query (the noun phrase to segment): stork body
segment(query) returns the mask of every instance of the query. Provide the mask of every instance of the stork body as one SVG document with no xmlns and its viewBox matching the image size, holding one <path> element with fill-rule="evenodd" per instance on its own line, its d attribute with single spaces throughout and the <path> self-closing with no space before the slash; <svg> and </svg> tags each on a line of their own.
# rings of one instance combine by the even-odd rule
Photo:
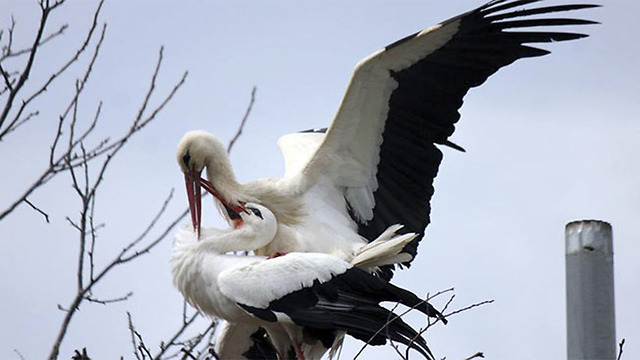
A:
<svg viewBox="0 0 640 360">
<path fill-rule="evenodd" d="M 335 255 L 348 261 L 358 250 L 393 224 L 405 224 L 405 231 L 419 234 L 405 249 L 411 260 L 417 253 L 418 244 L 430 220 L 430 200 L 434 192 L 433 183 L 443 156 L 437 144 L 463 150 L 449 140 L 460 115 L 458 111 L 468 90 L 481 84 L 499 69 L 521 58 L 536 57 L 548 54 L 547 50 L 535 48 L 531 44 L 572 40 L 588 36 L 583 34 L 556 31 L 558 26 L 595 24 L 586 20 L 547 16 L 589 8 L 596 5 L 572 4 L 523 8 L 542 0 L 494 0 L 480 7 L 400 40 L 372 54 L 358 63 L 334 119 L 326 134 L 292 134 L 279 141 L 286 163 L 285 177 L 275 179 L 263 179 L 243 184 L 236 182 L 225 148 L 214 136 L 201 131 L 187 133 L 179 145 L 178 160 L 186 177 L 191 201 L 194 226 L 200 228 L 199 188 L 201 171 L 206 168 L 208 181 L 202 184 L 217 197 L 231 219 L 237 219 L 244 202 L 260 203 L 274 212 L 278 221 L 277 236 L 258 253 L 265 254 L 274 251 L 320 252 Z M 386 270 L 385 277 L 390 278 L 392 273 Z"/>
<path fill-rule="evenodd" d="M 195 233 L 187 229 L 180 230 L 177 234 L 171 261 L 173 281 L 189 303 L 204 313 L 235 323 L 265 327 L 281 358 L 285 357 L 291 343 L 294 347 L 299 360 L 304 359 L 302 345 L 308 348 L 308 353 L 319 354 L 309 359 L 317 359 L 328 348 L 332 347 L 339 332 L 343 331 L 363 341 L 371 340 L 373 345 L 385 344 L 387 338 L 403 343 L 415 349 L 428 358 L 433 358 L 426 344 L 417 332 L 400 319 L 386 323 L 396 315 L 376 304 L 385 301 L 398 302 L 446 322 L 443 316 L 430 305 L 410 292 L 397 287 L 333 255 L 314 253 L 294 253 L 268 260 L 263 257 L 230 255 L 226 252 L 252 250 L 271 240 L 276 233 L 276 218 L 268 209 L 256 204 L 246 203 L 247 212 L 240 214 L 243 225 L 226 230 L 205 229 L 199 242 Z M 396 242 L 400 245 L 406 244 L 414 235 L 381 240 L 380 247 Z M 376 265 L 366 253 L 360 253 L 361 265 Z M 227 331 L 240 331 L 248 328 L 227 327 Z M 380 249 L 368 249 L 373 252 L 380 253 Z"/>
</svg>

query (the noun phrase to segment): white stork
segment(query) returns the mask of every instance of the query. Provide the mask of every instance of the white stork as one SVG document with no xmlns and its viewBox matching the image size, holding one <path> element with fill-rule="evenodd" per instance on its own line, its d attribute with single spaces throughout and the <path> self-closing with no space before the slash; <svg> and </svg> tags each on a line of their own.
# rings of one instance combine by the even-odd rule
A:
<svg viewBox="0 0 640 360">
<path fill-rule="evenodd" d="M 246 202 L 244 211 L 239 214 L 243 224 L 226 230 L 204 229 L 200 241 L 195 233 L 185 228 L 177 233 L 171 260 L 173 282 L 192 306 L 207 314 L 235 323 L 263 326 L 269 334 L 280 357 L 284 359 L 291 343 L 299 360 L 305 360 L 302 345 L 320 348 L 320 353 L 333 345 L 340 331 L 373 345 L 384 345 L 387 339 L 402 343 L 416 350 L 429 359 L 434 359 L 425 341 L 415 330 L 398 318 L 390 311 L 378 305 L 383 301 L 400 303 L 446 323 L 446 319 L 425 300 L 335 256 L 319 253 L 292 253 L 271 259 L 253 256 L 239 256 L 227 253 L 233 251 L 248 251 L 263 246 L 272 240 L 276 233 L 277 224 L 275 216 L 266 207 Z M 227 326 L 226 332 L 247 329 Z M 413 235 L 394 237 L 389 242 L 402 238 L 412 239 Z M 247 340 L 245 332 L 241 340 Z"/>
<path fill-rule="evenodd" d="M 404 38 L 372 54 L 358 63 L 333 121 L 325 135 L 304 134 L 279 141 L 287 167 L 284 178 L 264 179 L 242 184 L 236 180 L 225 148 L 213 135 L 200 131 L 187 133 L 179 144 L 178 160 L 186 179 L 193 224 L 197 230 L 200 226 L 200 174 L 205 168 L 208 181 L 201 182 L 226 209 L 230 218 L 238 220 L 246 202 L 260 203 L 274 212 L 278 220 L 278 236 L 259 253 L 302 251 L 333 254 L 347 260 L 361 247 L 393 224 L 405 224 L 405 231 L 420 234 L 405 250 L 413 258 L 429 221 L 430 201 L 434 191 L 432 184 L 442 158 L 438 144 L 463 150 L 448 140 L 460 115 L 458 111 L 468 90 L 481 84 L 500 68 L 522 58 L 543 56 L 550 52 L 527 44 L 565 41 L 583 38 L 588 35 L 555 30 L 559 26 L 596 24 L 592 21 L 546 16 L 551 14 L 591 8 L 598 5 L 574 4 L 523 8 L 540 0 L 494 0 L 476 9 Z M 393 273 L 389 270 L 384 275 L 389 278 Z"/>
</svg>

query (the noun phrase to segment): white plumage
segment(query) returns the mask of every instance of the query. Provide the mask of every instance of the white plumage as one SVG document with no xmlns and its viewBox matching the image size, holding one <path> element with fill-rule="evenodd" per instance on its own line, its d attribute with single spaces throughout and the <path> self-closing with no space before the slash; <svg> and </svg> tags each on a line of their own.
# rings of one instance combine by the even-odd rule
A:
<svg viewBox="0 0 640 360">
<path fill-rule="evenodd" d="M 191 305 L 208 315 L 224 319 L 230 322 L 223 328 L 222 341 L 231 336 L 244 336 L 237 347 L 219 345 L 222 351 L 233 354 L 251 342 L 245 337 L 259 326 L 264 327 L 280 356 L 284 357 L 291 344 L 296 349 L 298 358 L 303 360 L 305 352 L 310 360 L 319 358 L 327 348 L 339 345 L 343 331 L 349 333 L 358 321 L 357 315 L 351 324 L 340 319 L 342 312 L 350 312 L 362 306 L 369 308 L 381 301 L 399 301 L 413 307 L 423 302 L 408 291 L 397 288 L 335 256 L 321 253 L 292 253 L 271 259 L 258 256 L 239 256 L 227 253 L 233 251 L 250 251 L 274 239 L 277 224 L 275 216 L 266 208 L 256 204 L 246 203 L 246 212 L 241 212 L 242 225 L 225 230 L 203 228 L 200 241 L 193 230 L 183 228 L 177 232 L 171 261 L 173 282 Z M 395 235 L 402 226 L 394 226 L 356 256 L 359 265 L 373 267 L 388 264 L 416 234 Z M 377 320 L 366 317 L 367 322 L 356 327 L 355 337 L 371 336 L 385 324 L 389 315 L 381 308 L 372 314 L 381 317 Z M 401 322 L 399 329 L 391 328 L 383 337 L 400 337 L 394 340 L 406 343 L 418 333 Z M 426 355 L 430 353 L 423 340 L 410 345 Z M 429 306 L 417 309 L 431 316 L 437 316 L 446 321 L 436 310 Z M 348 295 L 344 300 L 337 295 L 324 299 L 325 292 L 338 291 Z M 382 290 L 381 294 L 368 292 L 376 288 Z M 305 335 L 305 329 L 316 329 L 309 334 Z M 309 302 L 310 296 L 317 296 L 315 301 Z M 314 340 L 318 330 L 323 335 Z"/>
<path fill-rule="evenodd" d="M 530 46 L 532 44 L 580 39 L 588 35 L 556 31 L 561 26 L 594 24 L 586 20 L 552 17 L 547 15 L 590 8 L 595 5 L 573 4 L 523 8 L 540 0 L 494 0 L 476 9 L 409 36 L 375 52 L 358 63 L 334 118 L 326 134 L 308 133 L 284 136 L 279 142 L 287 168 L 283 178 L 258 180 L 243 184 L 237 183 L 224 145 L 212 135 L 201 131 L 187 133 L 179 144 L 178 161 L 186 177 L 195 228 L 200 224 L 199 186 L 201 171 L 206 170 L 208 180 L 202 184 L 216 196 L 230 218 L 237 219 L 244 202 L 256 202 L 270 209 L 279 220 L 276 239 L 257 252 L 264 254 L 278 251 L 322 252 L 350 261 L 358 250 L 394 224 L 404 224 L 404 231 L 419 234 L 405 249 L 407 263 L 416 256 L 418 244 L 430 220 L 430 201 L 434 190 L 432 185 L 443 155 L 436 145 L 444 145 L 463 150 L 449 140 L 460 115 L 458 111 L 468 90 L 481 84 L 499 69 L 519 59 L 546 55 L 548 51 Z M 381 274 L 389 279 L 392 274 L 388 267 Z"/>
<path fill-rule="evenodd" d="M 269 301 L 298 288 L 297 281 L 304 287 L 314 280 L 331 279 L 349 262 L 358 266 L 379 270 L 379 275 L 389 280 L 393 263 L 410 263 L 417 253 L 418 245 L 430 220 L 430 200 L 434 191 L 432 184 L 443 156 L 437 144 L 464 150 L 449 139 L 460 116 L 458 111 L 468 90 L 481 84 L 495 72 L 519 59 L 547 55 L 547 50 L 536 48 L 530 44 L 565 41 L 587 37 L 583 34 L 538 29 L 546 26 L 587 25 L 593 21 L 543 16 L 559 12 L 567 12 L 590 8 L 595 5 L 573 4 L 523 8 L 540 0 L 494 0 L 480 7 L 398 41 L 372 54 L 358 63 L 334 118 L 326 133 L 307 133 L 288 135 L 279 140 L 286 167 L 284 178 L 262 179 L 243 184 L 237 182 L 224 146 L 215 136 L 202 131 L 188 132 L 178 146 L 178 161 L 185 176 L 194 229 L 201 231 L 200 185 L 212 193 L 235 227 L 241 227 L 246 203 L 259 203 L 275 214 L 277 224 L 275 237 L 255 252 L 259 254 L 278 252 L 312 252 L 332 255 L 342 260 L 320 255 L 316 258 L 295 255 L 252 264 L 247 263 L 221 277 L 220 292 L 232 292 L 235 298 L 259 307 Z M 301 266 L 300 278 L 295 280 L 277 272 L 285 268 L 280 262 L 288 262 L 288 266 Z M 257 298 L 241 292 L 252 286 L 249 274 L 263 280 L 256 285 Z M 374 242 L 398 231 L 409 233 L 406 238 Z M 281 274 L 288 281 L 276 287 L 264 284 Z M 326 268 L 316 270 L 307 260 L 313 263 L 326 261 Z M 199 178 L 204 169 L 208 180 Z M 401 231 L 395 224 L 404 224 Z"/>
</svg>

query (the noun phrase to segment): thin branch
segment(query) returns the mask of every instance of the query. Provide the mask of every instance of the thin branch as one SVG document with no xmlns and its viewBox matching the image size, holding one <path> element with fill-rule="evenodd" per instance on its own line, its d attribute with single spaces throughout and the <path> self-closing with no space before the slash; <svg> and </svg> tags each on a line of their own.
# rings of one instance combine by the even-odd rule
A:
<svg viewBox="0 0 640 360">
<path fill-rule="evenodd" d="M 117 298 L 102 300 L 94 298 L 90 296 L 85 296 L 84 299 L 85 300 L 89 302 L 96 303 L 104 305 L 108 305 L 108 304 L 120 302 L 128 300 L 132 295 L 133 297 L 133 292 L 129 292 L 125 295 Z"/>
<path fill-rule="evenodd" d="M 130 139 L 136 133 L 149 123 L 168 102 L 182 85 L 186 77 L 186 72 L 180 81 L 151 114 L 141 122 L 139 116 L 135 119 L 130 130 L 115 147 L 110 147 L 93 184 L 89 187 L 89 178 L 87 170 L 88 162 L 97 156 L 104 149 L 88 155 L 82 143 L 79 143 L 84 155 L 78 161 L 77 165 L 71 164 L 71 160 L 75 159 L 71 154 L 69 149 L 65 156 L 66 166 L 62 167 L 71 173 L 74 184 L 83 204 L 83 210 L 80 224 L 78 224 L 82 254 L 84 258 L 84 244 L 86 245 L 86 232 L 88 219 L 87 215 L 98 188 L 101 184 L 108 167 L 114 157 Z M 59 333 L 52 348 L 49 359 L 57 359 L 60 346 L 65 336 L 71 320 L 75 312 L 94 286 L 115 267 L 133 259 L 142 254 L 147 253 L 161 241 L 168 233 L 186 214 L 186 211 L 175 222 L 170 225 L 160 237 L 141 250 L 136 251 L 134 255 L 125 258 L 130 247 L 115 258 L 86 284 L 79 288 L 70 308 L 62 322 Z M 74 170 L 75 166 L 85 167 L 85 185 L 84 190 L 80 187 Z M 84 269 L 83 260 L 79 258 L 79 268 Z M 161 212 L 167 207 L 165 203 Z M 79 285 L 82 280 L 79 276 Z M 148 95 L 145 99 L 149 99 Z"/>
<path fill-rule="evenodd" d="M 256 88 L 255 85 L 252 89 L 250 101 L 247 107 L 238 129 L 236 133 L 229 143 L 227 149 L 228 154 L 231 150 L 236 141 L 240 136 L 242 133 L 245 124 L 252 109 L 253 105 L 255 101 Z"/>
<path fill-rule="evenodd" d="M 56 37 L 63 35 L 64 31 L 68 30 L 68 24 L 63 24 L 58 30 L 50 34 L 39 43 L 37 47 L 42 47 L 42 46 Z M 0 61 L 13 57 L 17 57 L 29 53 L 33 48 L 26 48 L 16 51 L 11 51 L 0 56 Z"/>
<path fill-rule="evenodd" d="M 187 304 L 186 300 L 183 300 L 183 317 L 182 315 L 183 321 L 183 325 L 187 323 Z"/>
<path fill-rule="evenodd" d="M 94 275 L 95 265 L 94 260 L 95 246 L 98 228 L 102 226 L 100 225 L 96 227 L 94 221 L 95 201 L 96 197 L 92 197 L 91 201 L 89 217 L 89 224 L 91 237 L 91 241 L 90 248 L 87 254 L 89 259 L 90 266 L 89 271 L 89 277 L 90 281 L 94 281 Z"/>
<path fill-rule="evenodd" d="M 14 17 L 12 14 L 11 19 L 11 24 L 7 30 L 8 30 L 8 42 L 6 46 L 3 46 L 2 51 L 3 55 L 11 52 L 12 45 L 13 41 L 13 34 L 15 30 L 16 22 Z"/>
<path fill-rule="evenodd" d="M 69 222 L 72 227 L 73 227 L 78 231 L 82 231 L 80 227 L 67 216 L 67 217 L 64 218 Z"/>
<path fill-rule="evenodd" d="M 164 233 L 154 241 L 146 247 L 139 251 L 137 251 L 133 254 L 125 258 L 124 255 L 146 237 L 151 229 L 155 227 L 156 223 L 165 211 L 174 194 L 174 189 L 172 188 L 168 196 L 165 200 L 160 210 L 140 236 L 127 245 L 121 252 L 119 259 L 119 263 L 124 263 L 128 262 L 145 253 L 146 253 L 164 238 L 168 232 Z M 177 218 L 181 220 L 183 216 Z M 169 227 L 173 229 L 173 226 Z"/>
<path fill-rule="evenodd" d="M 37 51 L 39 47 L 38 45 L 41 41 L 46 23 L 47 23 L 48 17 L 50 13 L 55 7 L 48 7 L 44 6 L 42 9 L 42 13 L 39 25 L 35 39 L 31 48 L 27 62 L 17 82 L 14 87 L 13 91 L 9 91 L 8 97 L 4 107 L 0 115 L 0 129 L 5 121 L 16 97 L 19 92 L 24 85 L 30 74 L 32 66 L 34 62 Z M 12 37 L 13 30 L 10 30 L 10 40 Z M 11 40 L 10 41 L 8 47 L 10 50 L 11 46 Z"/>
<path fill-rule="evenodd" d="M 464 359 L 465 360 L 471 360 L 477 358 L 485 358 L 484 353 L 482 352 L 478 352 L 473 355 Z"/>
<path fill-rule="evenodd" d="M 400 351 L 399 347 L 392 339 L 390 335 L 388 326 L 385 326 L 387 337 L 391 346 L 398 355 L 402 360 L 408 360 L 409 358 L 409 351 L 410 347 L 407 347 L 406 353 L 404 354 Z M 390 323 L 391 321 L 391 317 L 396 314 L 395 313 L 395 309 L 396 309 L 401 305 L 397 302 L 391 310 L 387 317 L 387 322 Z"/>
<path fill-rule="evenodd" d="M 71 163 L 75 159 L 71 155 L 75 147 L 65 149 L 67 150 L 53 162 L 53 159 L 55 150 L 62 134 L 62 126 L 69 110 L 72 109 L 84 87 L 100 48 L 104 34 L 104 29 L 101 38 L 96 48 L 93 57 L 86 71 L 80 88 L 76 88 L 76 94 L 64 114 L 59 119 L 58 128 L 51 150 L 49 161 L 49 165 L 35 182 L 12 204 L 4 211 L 0 215 L 0 221 L 10 213 L 27 197 L 37 189 L 46 183 L 59 173 L 67 169 L 66 166 L 80 166 L 83 162 Z M 76 145 L 85 138 L 95 125 L 95 121 L 90 127 L 88 131 L 83 134 L 80 139 L 77 139 L 74 145 Z M 6 134 L 8 129 L 11 129 L 13 125 L 9 125 L 6 129 L 0 132 L 0 141 L 5 133 Z M 99 106 L 95 119 L 97 122 L 97 117 L 101 111 Z M 89 159 L 91 159 L 95 156 L 90 156 Z"/>
<path fill-rule="evenodd" d="M 141 360 L 141 359 L 138 353 L 138 346 L 136 342 L 136 338 L 135 335 L 136 331 L 133 324 L 132 320 L 131 315 L 128 311 L 127 313 L 128 323 L 128 327 L 130 331 L 131 339 L 131 341 L 133 348 L 134 353 L 136 357 L 136 359 Z"/>
<path fill-rule="evenodd" d="M 87 353 L 87 352 L 86 348 L 83 348 L 81 352 L 76 349 L 75 351 L 74 349 L 74 354 L 71 359 L 74 360 L 91 360 Z"/>
<path fill-rule="evenodd" d="M 18 357 L 22 360 L 26 360 L 26 359 L 23 355 L 18 349 L 14 349 L 14 351 Z"/>
<path fill-rule="evenodd" d="M 617 360 L 621 360 L 623 351 L 623 347 L 625 343 L 625 339 L 623 338 L 619 344 L 619 350 L 617 358 Z"/>
<path fill-rule="evenodd" d="M 12 81 L 10 80 L 9 75 L 6 70 L 2 67 L 2 64 L 0 64 L 0 73 L 2 76 L 5 82 L 5 85 L 8 90 L 10 93 L 14 91 L 14 89 L 12 85 Z"/>
<path fill-rule="evenodd" d="M 101 0 L 93 16 L 93 22 L 81 47 L 77 50 L 75 55 L 69 60 L 42 85 L 30 96 L 26 100 L 22 100 L 22 104 L 10 124 L 0 131 L 0 140 L 15 127 L 15 123 L 17 122 L 25 108 L 36 98 L 46 91 L 50 84 L 61 75 L 74 63 L 78 60 L 80 56 L 87 48 L 93 35 L 98 23 L 98 19 L 104 0 Z M 24 84 L 17 83 L 14 91 L 10 92 L 10 97 L 5 105 L 5 109 L 0 117 L 0 130 L 13 105 L 13 101 L 12 94 L 14 98 Z M 103 24 L 103 28 L 91 62 L 90 63 L 88 72 L 89 72 L 99 52 L 106 30 L 106 24 Z M 65 2 L 59 1 L 51 7 L 49 11 Z M 35 46 L 32 50 L 31 55 L 34 56 L 37 49 Z M 23 72 L 23 76 L 27 73 Z M 85 78 L 89 75 L 87 74 Z"/>
<path fill-rule="evenodd" d="M 44 216 L 47 223 L 51 223 L 50 222 L 48 214 L 36 206 L 32 203 L 26 198 L 23 200 L 32 208 Z"/>
<path fill-rule="evenodd" d="M 108 146 L 104 147 L 98 151 L 94 152 L 91 156 L 93 158 L 97 157 L 101 155 L 122 147 L 128 140 L 131 135 L 139 131 L 151 122 L 156 116 L 173 97 L 180 87 L 185 83 L 188 72 L 185 72 L 180 80 L 174 87 L 171 91 L 152 113 L 148 117 L 141 121 L 137 118 L 134 122 L 128 133 L 121 137 L 120 139 Z"/>
<path fill-rule="evenodd" d="M 427 299 L 425 299 L 398 315 L 392 312 L 393 316 L 387 322 L 370 337 L 360 349 L 353 359 L 354 360 L 360 355 L 373 339 L 380 334 L 383 330 L 387 330 L 388 326 L 393 322 L 401 318 L 405 315 L 413 310 L 417 307 L 427 302 Z"/>
<path fill-rule="evenodd" d="M 16 130 L 21 126 L 40 114 L 39 111 L 35 111 L 28 114 L 21 120 L 15 123 L 12 127 L 7 129 L 7 134 Z"/>
<path fill-rule="evenodd" d="M 492 299 L 490 300 L 485 300 L 468 306 L 451 312 L 447 314 L 443 314 L 445 318 L 471 309 L 476 307 L 493 303 L 495 301 Z"/>
<path fill-rule="evenodd" d="M 198 360 L 195 356 L 191 354 L 191 353 L 188 349 L 184 348 L 182 348 L 181 351 L 182 352 L 185 354 L 182 359 L 186 359 L 188 358 L 194 360 Z"/>
<path fill-rule="evenodd" d="M 195 312 L 191 317 L 182 323 L 182 325 L 166 343 L 161 343 L 160 352 L 151 358 L 158 360 L 162 357 L 171 346 L 174 346 L 176 341 L 193 322 L 200 316 L 200 312 Z"/>
<path fill-rule="evenodd" d="M 185 359 L 187 354 L 193 356 L 191 353 L 201 344 L 207 335 L 209 333 L 214 331 L 218 322 L 212 321 L 209 326 L 205 330 L 205 331 L 197 335 L 193 338 L 188 341 L 186 346 L 181 349 L 181 351 L 185 352 L 185 357 L 182 358 Z M 198 357 L 203 353 L 200 350 L 197 357 Z"/>
<path fill-rule="evenodd" d="M 120 150 L 133 134 L 138 132 L 156 118 L 157 115 L 168 103 L 182 86 L 186 80 L 188 72 L 185 72 L 180 80 L 158 106 L 154 109 L 150 115 L 143 119 L 137 117 L 129 131 L 116 142 L 106 147 L 99 146 L 98 150 L 89 153 L 88 160 L 91 160 L 103 154 L 108 153 L 108 157 L 114 155 Z M 75 163 L 67 162 L 66 166 L 59 168 L 55 167 L 47 169 L 18 200 L 8 207 L 4 212 L 0 214 L 0 221 L 15 209 L 22 201 L 22 199 L 28 196 L 38 188 L 48 181 L 59 172 L 65 170 L 69 166 L 73 167 L 83 165 L 82 160 Z M 72 149 L 68 149 L 62 157 L 63 158 L 71 153 Z M 149 91 L 152 91 L 155 86 L 154 84 Z M 59 163 L 64 164 L 61 158 Z M 154 79 L 158 75 L 154 73 Z M 158 61 L 159 62 L 162 60 L 161 56 Z M 146 107 L 145 102 L 142 107 Z M 155 69 L 159 69 L 158 65 Z M 57 160 L 54 164 L 58 164 Z M 79 140 L 78 138 L 75 143 Z"/>
</svg>

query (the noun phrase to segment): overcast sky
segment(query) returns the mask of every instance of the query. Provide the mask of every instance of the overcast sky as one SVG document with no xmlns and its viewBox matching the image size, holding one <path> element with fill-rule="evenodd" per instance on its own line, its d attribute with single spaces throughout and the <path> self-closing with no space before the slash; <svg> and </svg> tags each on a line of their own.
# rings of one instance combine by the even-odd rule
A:
<svg viewBox="0 0 640 360">
<path fill-rule="evenodd" d="M 455 286 L 454 308 L 493 298 L 495 303 L 460 314 L 425 333 L 428 343 L 438 358 L 461 359 L 482 350 L 489 359 L 565 359 L 564 225 L 576 219 L 602 219 L 614 225 L 617 339 L 627 338 L 623 359 L 640 359 L 640 245 L 637 228 L 640 218 L 640 122 L 637 115 L 640 104 L 639 48 L 637 18 L 640 2 L 607 0 L 604 8 L 579 12 L 582 17 L 604 23 L 579 29 L 593 36 L 584 40 L 549 45 L 551 56 L 519 61 L 490 78 L 488 82 L 468 94 L 453 141 L 467 149 L 466 154 L 447 149 L 435 186 L 431 224 L 411 269 L 399 272 L 393 282 L 422 295 Z M 275 143 L 280 134 L 329 125 L 356 62 L 375 50 L 409 34 L 481 5 L 483 1 L 318 2 L 106 1 L 100 21 L 108 23 L 106 39 L 81 108 L 89 117 L 100 99 L 104 104 L 99 132 L 116 136 L 124 132 L 140 106 L 162 44 L 165 56 L 157 90 L 163 94 L 188 70 L 188 81 L 155 122 L 132 141 L 107 173 L 96 215 L 106 225 L 99 236 L 98 264 L 106 263 L 143 230 L 172 188 L 177 190 L 164 221 L 168 221 L 186 207 L 182 176 L 175 162 L 175 147 L 182 134 L 191 129 L 206 129 L 228 142 L 244 112 L 253 85 L 258 87 L 256 103 L 244 132 L 231 156 L 240 181 L 283 174 L 283 164 Z M 56 306 L 70 303 L 75 285 L 76 237 L 64 216 L 77 217 L 78 202 L 70 188 L 68 175 L 63 175 L 29 198 L 52 216 L 50 224 L 27 206 L 22 206 L 0 223 L 0 285 L 3 290 L 0 311 L 0 359 L 17 359 L 16 348 L 27 359 L 46 358 L 64 314 Z M 114 298 L 134 290 L 131 300 L 108 306 L 86 304 L 74 318 L 60 356 L 68 359 L 75 348 L 86 347 L 96 359 L 133 358 L 125 311 L 130 311 L 146 342 L 153 347 L 170 334 L 180 320 L 182 296 L 171 286 L 168 261 L 172 239 L 168 239 L 146 258 L 117 270 L 94 290 L 97 297 Z M 0 165 L 3 169 L 0 211 L 4 209 L 46 165 L 47 145 L 53 137 L 55 124 L 73 88 L 72 77 L 64 79 L 36 104 L 42 115 L 0 144 Z M 67 34 L 48 45 L 36 60 L 32 81 L 41 82 L 75 52 L 90 22 L 95 2 L 70 2 L 54 14 L 49 31 L 69 22 Z M 16 42 L 25 46 L 31 41 L 38 18 L 37 1 L 3 1 L 0 5 L 0 27 L 7 28 L 13 15 L 17 23 Z M 364 359 L 390 359 L 394 351 L 388 347 L 367 350 Z M 207 224 L 222 226 L 211 203 L 204 210 Z M 343 353 L 343 359 L 351 359 L 361 344 L 351 340 Z M 424 324 L 424 317 L 414 316 L 408 319 L 415 328 Z M 81 66 L 71 72 L 78 77 Z M 443 307 L 445 297 L 435 303 Z"/>
</svg>

